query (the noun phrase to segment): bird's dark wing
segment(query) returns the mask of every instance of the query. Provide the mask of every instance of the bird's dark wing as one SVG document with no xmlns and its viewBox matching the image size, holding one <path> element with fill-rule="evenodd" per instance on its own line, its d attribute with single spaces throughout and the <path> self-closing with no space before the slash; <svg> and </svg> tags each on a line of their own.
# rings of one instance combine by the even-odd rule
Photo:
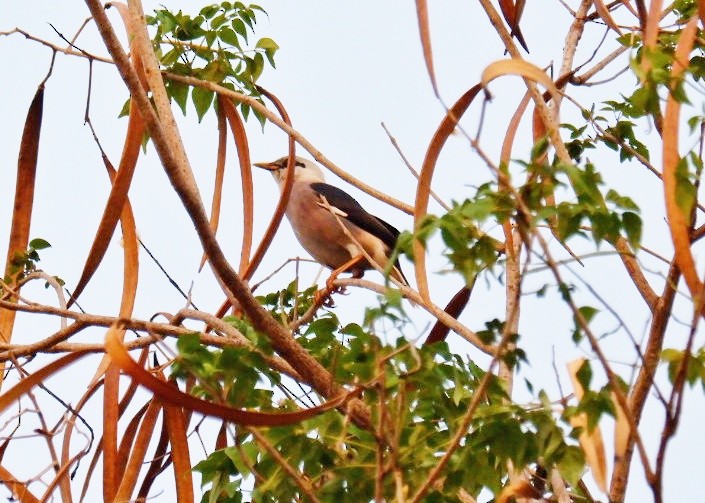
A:
<svg viewBox="0 0 705 503">
<path fill-rule="evenodd" d="M 338 209 L 346 215 L 344 218 L 357 226 L 382 240 L 390 249 L 394 249 L 399 232 L 397 229 L 383 220 L 369 213 L 351 196 L 344 191 L 334 186 L 321 182 L 311 183 L 311 188 L 317 193 L 325 198 L 331 206 Z"/>
</svg>

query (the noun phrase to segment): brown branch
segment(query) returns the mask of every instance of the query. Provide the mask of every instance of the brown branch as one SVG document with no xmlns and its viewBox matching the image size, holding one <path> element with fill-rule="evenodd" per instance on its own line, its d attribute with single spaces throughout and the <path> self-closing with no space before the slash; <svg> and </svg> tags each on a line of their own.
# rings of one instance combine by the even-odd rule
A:
<svg viewBox="0 0 705 503">
<path fill-rule="evenodd" d="M 643 354 L 643 362 L 631 391 L 628 402 L 628 408 L 624 409 L 636 425 L 639 424 L 647 398 L 652 388 L 657 367 L 659 363 L 665 335 L 677 291 L 677 285 L 680 278 L 680 272 L 674 262 L 670 267 L 663 293 L 654 306 L 652 320 L 646 347 Z M 619 502 L 624 501 L 634 448 L 635 438 L 632 431 L 629 437 L 624 455 L 615 460 L 609 491 L 610 501 Z"/>
<path fill-rule="evenodd" d="M 590 328 L 588 323 L 583 314 L 569 296 L 566 301 L 578 325 L 586 336 L 592 350 L 596 356 L 606 374 L 611 391 L 613 391 L 619 405 L 624 411 L 629 422 L 630 436 L 634 438 L 647 479 L 653 473 L 646 450 L 638 431 L 638 423 L 632 414 L 628 402 L 628 398 L 622 388 L 616 374 L 612 369 L 606 356 L 599 343 L 598 339 Z M 544 252 L 544 260 L 549 267 L 556 281 L 560 285 L 566 284 L 556 263 L 553 259 L 546 241 L 538 231 L 534 233 Z"/>
<path fill-rule="evenodd" d="M 381 125 L 393 146 L 412 175 L 418 183 L 420 176 L 418 172 L 411 164 L 401 149 L 395 137 L 391 133 L 382 121 Z M 446 203 L 432 190 L 430 190 L 430 194 L 434 199 L 445 211 L 449 212 L 452 208 Z"/>
<path fill-rule="evenodd" d="M 444 310 L 432 303 L 424 303 L 421 298 L 420 294 L 411 288 L 404 286 L 398 286 L 404 297 L 419 305 L 433 316 L 484 353 L 491 355 L 495 355 L 499 349 L 495 346 L 489 345 L 482 342 L 478 335 L 473 331 L 448 314 Z M 375 292 L 384 295 L 388 287 L 364 279 L 348 278 L 343 279 L 339 278 L 333 282 L 333 286 L 354 286 L 364 288 Z"/>
<path fill-rule="evenodd" d="M 569 29 L 564 43 L 562 63 L 559 75 L 566 75 L 572 72 L 574 60 L 578 44 L 584 31 L 586 19 L 586 15 L 589 9 L 593 4 L 593 0 L 581 0 L 580 4 L 574 15 L 574 19 Z"/>
<path fill-rule="evenodd" d="M 83 313 L 38 304 L 20 305 L 0 300 L 0 308 L 32 313 L 53 315 L 73 319 L 74 323 L 46 338 L 31 344 L 24 345 L 0 343 L 0 361 L 6 361 L 13 358 L 33 355 L 37 353 L 58 353 L 85 350 L 98 353 L 105 351 L 105 346 L 101 344 L 67 343 L 66 340 L 84 329 L 91 327 L 103 327 L 108 328 L 114 324 L 120 323 L 128 330 L 149 333 L 145 336 L 124 344 L 129 350 L 141 348 L 163 341 L 163 337 L 178 337 L 182 335 L 197 334 L 202 344 L 214 347 L 247 347 L 254 351 L 258 351 L 250 341 L 229 324 L 207 313 L 185 309 L 176 314 L 176 321 L 180 317 L 199 320 L 207 323 L 216 330 L 223 333 L 225 337 L 201 332 L 173 323 L 158 323 L 136 319 L 128 319 Z M 275 370 L 283 373 L 297 380 L 302 380 L 300 374 L 281 358 L 263 355 L 266 362 Z"/>
<path fill-rule="evenodd" d="M 654 312 L 659 298 L 649 283 L 644 274 L 642 269 L 639 264 L 633 251 L 625 238 L 619 236 L 612 244 L 619 253 L 619 256 L 630 278 L 651 311 Z"/>
<path fill-rule="evenodd" d="M 673 382 L 673 389 L 666 410 L 666 417 L 656 458 L 653 480 L 649 480 L 656 503 L 662 503 L 663 499 L 662 493 L 665 458 L 667 447 L 675 434 L 681 417 L 684 395 L 684 388 L 687 380 L 692 348 L 703 308 L 695 303 L 692 322 L 683 357 L 679 363 Z"/>
<path fill-rule="evenodd" d="M 628 46 L 621 46 L 604 58 L 592 68 L 581 75 L 573 75 L 570 80 L 570 83 L 576 85 L 584 85 L 595 75 L 601 71 L 619 56 L 628 50 Z"/>
<path fill-rule="evenodd" d="M 204 250 L 208 254 L 210 264 L 217 278 L 233 295 L 254 328 L 268 336 L 274 349 L 319 393 L 326 397 L 335 396 L 341 389 L 334 381 L 332 375 L 293 338 L 292 333 L 283 327 L 259 304 L 250 291 L 248 286 L 238 275 L 229 263 L 210 228 L 208 218 L 197 189 L 192 180 L 192 173 L 176 129 L 170 120 L 162 121 L 155 112 L 145 91 L 140 84 L 136 71 L 131 65 L 118 40 L 100 2 L 96 0 L 86 0 L 101 35 L 136 105 L 143 116 L 164 169 L 172 185 L 193 223 Z M 347 402 L 358 425 L 369 426 L 369 412 L 358 398 Z M 142 51 L 152 54 L 141 54 L 147 74 L 154 72 L 149 62 L 155 60 L 152 47 L 141 44 Z M 153 94 L 162 94 L 163 84 L 160 75 L 148 77 L 151 85 L 161 87 L 159 91 L 152 89 Z M 141 19 L 141 30 L 145 24 Z"/>
<path fill-rule="evenodd" d="M 552 113 L 537 86 L 536 83 L 527 78 L 524 78 L 525 85 L 534 103 L 535 111 L 545 126 L 547 134 L 554 148 L 559 159 L 567 165 L 573 165 L 573 162 L 567 149 L 560 136 L 557 123 Z M 496 10 L 490 0 L 480 0 L 481 5 L 495 30 L 498 34 L 505 45 L 507 51 L 513 59 L 521 60 L 521 54 L 513 41 L 511 33 L 507 30 L 503 23 L 501 18 Z"/>
<path fill-rule="evenodd" d="M 230 98 L 237 102 L 246 104 L 265 117 L 284 132 L 292 137 L 320 163 L 334 173 L 338 177 L 373 197 L 408 214 L 413 214 L 413 207 L 382 192 L 368 185 L 344 171 L 327 158 L 319 151 L 300 133 L 287 124 L 275 114 L 260 103 L 256 99 L 218 85 L 214 83 L 205 81 L 191 77 L 164 72 L 164 77 L 169 80 L 207 89 Z"/>
<path fill-rule="evenodd" d="M 521 251 L 523 246 L 522 231 L 517 228 L 513 229 L 508 225 L 508 234 L 505 239 L 508 244 L 513 242 L 513 245 L 507 246 L 505 272 L 505 323 L 503 327 L 503 340 L 506 340 L 506 350 L 510 352 L 516 350 L 516 342 L 509 339 L 519 332 L 519 326 L 521 306 L 521 291 L 522 280 L 524 276 L 521 265 Z M 499 364 L 498 375 L 506 387 L 508 395 L 512 395 L 514 376 L 512 366 L 502 360 Z M 527 266 L 530 258 L 530 254 L 527 258 Z"/>
<path fill-rule="evenodd" d="M 51 49 L 56 52 L 60 52 L 67 55 L 82 57 L 110 64 L 114 62 L 107 58 L 95 55 L 82 50 L 76 50 L 71 47 L 62 47 L 32 35 L 29 33 L 19 28 L 15 28 L 12 30 L 0 32 L 0 36 L 9 36 L 16 33 L 25 36 L 25 38 L 39 43 Z"/>
</svg>

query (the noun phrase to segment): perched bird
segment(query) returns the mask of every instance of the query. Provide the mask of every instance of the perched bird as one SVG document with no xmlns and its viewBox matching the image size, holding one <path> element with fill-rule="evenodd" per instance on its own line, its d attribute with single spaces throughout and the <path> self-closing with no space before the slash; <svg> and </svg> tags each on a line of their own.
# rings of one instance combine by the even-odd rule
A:
<svg viewBox="0 0 705 503">
<path fill-rule="evenodd" d="M 380 267 L 386 270 L 399 233 L 397 229 L 383 220 L 369 213 L 351 196 L 339 188 L 325 183 L 323 173 L 315 162 L 296 156 L 293 185 L 286 210 L 286 214 L 299 241 L 306 251 L 318 262 L 334 270 L 327 284 L 328 288 L 340 272 L 350 272 L 356 278 L 362 277 L 365 270 L 373 268 L 365 255 Z M 254 163 L 255 166 L 271 171 L 282 191 L 284 187 L 288 157 L 286 156 L 270 163 Z M 389 275 L 404 285 L 408 284 L 396 259 Z"/>
</svg>

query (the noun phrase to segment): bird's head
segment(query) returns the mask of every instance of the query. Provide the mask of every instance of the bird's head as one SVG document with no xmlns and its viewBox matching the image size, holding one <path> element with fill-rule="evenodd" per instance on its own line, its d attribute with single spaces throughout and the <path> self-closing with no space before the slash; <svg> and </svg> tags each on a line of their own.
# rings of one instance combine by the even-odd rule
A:
<svg viewBox="0 0 705 503">
<path fill-rule="evenodd" d="M 294 159 L 295 163 L 294 170 L 294 181 L 320 182 L 324 181 L 324 177 L 323 173 L 316 163 L 310 160 L 297 156 Z M 271 171 L 272 174 L 279 185 L 283 184 L 285 180 L 287 171 L 288 156 L 285 156 L 272 162 L 260 163 L 254 163 L 254 166 Z"/>
</svg>

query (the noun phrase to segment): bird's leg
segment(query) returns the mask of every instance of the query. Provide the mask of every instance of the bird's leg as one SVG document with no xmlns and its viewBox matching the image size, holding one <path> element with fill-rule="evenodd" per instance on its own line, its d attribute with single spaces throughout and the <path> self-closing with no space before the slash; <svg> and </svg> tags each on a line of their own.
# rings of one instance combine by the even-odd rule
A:
<svg viewBox="0 0 705 503">
<path fill-rule="evenodd" d="M 338 275 L 344 272 L 360 262 L 364 260 L 364 256 L 361 254 L 355 256 L 351 259 L 339 267 L 334 270 L 326 281 L 326 289 L 330 292 L 334 291 L 335 289 L 333 282 L 337 279 Z"/>
<path fill-rule="evenodd" d="M 326 287 L 316 292 L 314 299 L 315 304 L 329 297 L 332 293 L 338 289 L 333 284 L 339 275 L 360 262 L 364 260 L 364 256 L 361 254 L 355 256 L 344 264 L 334 270 L 326 281 Z M 353 276 L 359 277 L 358 273 Z M 327 301 L 323 301 L 321 304 L 325 303 Z"/>
</svg>

